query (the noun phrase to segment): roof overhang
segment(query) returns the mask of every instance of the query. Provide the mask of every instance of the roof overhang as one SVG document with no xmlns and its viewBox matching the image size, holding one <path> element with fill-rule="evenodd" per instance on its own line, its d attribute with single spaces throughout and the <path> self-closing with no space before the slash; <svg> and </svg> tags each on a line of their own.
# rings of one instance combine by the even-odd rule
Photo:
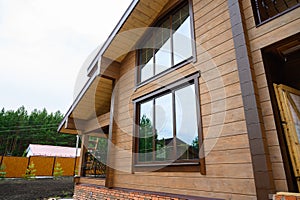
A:
<svg viewBox="0 0 300 200">
<path fill-rule="evenodd" d="M 106 117 L 104 121 L 100 126 L 108 125 L 109 122 L 107 113 L 111 110 L 106 106 L 110 104 L 114 81 L 118 78 L 118 68 L 128 53 L 132 51 L 137 43 L 151 25 L 158 17 L 160 13 L 176 1 L 162 0 L 133 0 L 116 26 L 103 45 L 95 54 L 88 66 L 87 70 L 88 80 L 83 87 L 68 110 L 58 128 L 58 132 L 73 134 L 81 134 L 86 131 L 88 126 L 91 126 L 91 122 L 95 120 L 99 122 L 100 118 Z"/>
</svg>

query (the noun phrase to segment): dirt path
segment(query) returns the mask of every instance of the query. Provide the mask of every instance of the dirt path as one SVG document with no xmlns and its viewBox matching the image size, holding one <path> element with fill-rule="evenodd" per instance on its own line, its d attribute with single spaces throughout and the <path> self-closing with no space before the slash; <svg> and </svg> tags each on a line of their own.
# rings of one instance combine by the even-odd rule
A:
<svg viewBox="0 0 300 200">
<path fill-rule="evenodd" d="M 0 200 L 30 200 L 43 199 L 51 197 L 72 197 L 73 193 L 74 185 L 72 176 L 67 178 L 64 178 L 59 180 L 47 179 L 26 180 L 18 179 L 8 179 L 0 181 Z"/>
</svg>

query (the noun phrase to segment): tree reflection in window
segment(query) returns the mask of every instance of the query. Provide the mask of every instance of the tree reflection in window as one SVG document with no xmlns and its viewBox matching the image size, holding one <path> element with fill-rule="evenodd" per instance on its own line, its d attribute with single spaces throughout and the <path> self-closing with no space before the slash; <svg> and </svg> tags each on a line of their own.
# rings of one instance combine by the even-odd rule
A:
<svg viewBox="0 0 300 200">
<path fill-rule="evenodd" d="M 180 88 L 176 88 L 162 95 L 153 98 L 146 102 L 140 103 L 140 111 L 138 149 L 139 154 L 138 157 L 138 162 L 159 162 L 175 160 L 192 160 L 199 159 L 198 125 L 195 87 L 194 83 Z"/>
<path fill-rule="evenodd" d="M 153 143 L 153 128 L 152 111 L 152 107 L 153 101 L 149 101 L 140 105 L 140 111 L 141 113 L 139 131 L 139 160 L 142 162 L 152 161 Z"/>
<path fill-rule="evenodd" d="M 182 159 L 191 159 L 198 158 L 198 154 L 197 149 L 193 148 L 192 144 L 198 135 L 198 129 L 196 108 L 195 87 L 191 85 L 175 91 L 175 96 L 176 102 L 175 100 L 176 116 L 176 133 L 177 141 L 176 139 L 177 151 L 177 157 L 180 157 Z"/>
</svg>

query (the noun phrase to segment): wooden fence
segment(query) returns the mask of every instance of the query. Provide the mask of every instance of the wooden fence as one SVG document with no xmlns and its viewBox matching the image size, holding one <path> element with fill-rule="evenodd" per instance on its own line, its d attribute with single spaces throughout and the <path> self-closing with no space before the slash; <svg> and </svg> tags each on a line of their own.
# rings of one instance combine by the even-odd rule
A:
<svg viewBox="0 0 300 200">
<path fill-rule="evenodd" d="M 36 176 L 53 176 L 54 168 L 56 164 L 56 163 L 60 163 L 63 170 L 63 176 L 73 176 L 74 174 L 75 158 L 57 157 L 45 157 L 39 156 L 23 157 L 1 156 L 0 157 L 0 162 L 6 166 L 5 173 L 6 171 L 6 178 L 21 178 L 25 174 L 25 170 L 26 170 L 29 164 L 34 163 L 36 171 Z M 77 157 L 76 162 L 76 168 L 78 171 L 79 167 L 79 157 Z"/>
</svg>

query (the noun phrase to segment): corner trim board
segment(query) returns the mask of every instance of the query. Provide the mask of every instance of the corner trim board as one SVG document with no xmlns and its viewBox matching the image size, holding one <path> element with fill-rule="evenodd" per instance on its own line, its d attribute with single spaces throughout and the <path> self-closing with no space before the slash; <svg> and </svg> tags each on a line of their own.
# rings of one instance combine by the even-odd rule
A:
<svg viewBox="0 0 300 200">
<path fill-rule="evenodd" d="M 240 84 L 243 102 L 249 142 L 252 162 L 257 199 L 269 199 L 269 194 L 274 193 L 274 184 L 269 154 L 265 136 L 262 116 L 259 104 L 259 100 L 255 93 L 256 87 L 251 68 L 251 62 L 250 62 L 247 44 L 247 33 L 243 25 L 243 17 L 241 2 L 237 0 L 228 0 L 228 7 L 229 9 L 231 26 L 234 44 Z"/>
</svg>

